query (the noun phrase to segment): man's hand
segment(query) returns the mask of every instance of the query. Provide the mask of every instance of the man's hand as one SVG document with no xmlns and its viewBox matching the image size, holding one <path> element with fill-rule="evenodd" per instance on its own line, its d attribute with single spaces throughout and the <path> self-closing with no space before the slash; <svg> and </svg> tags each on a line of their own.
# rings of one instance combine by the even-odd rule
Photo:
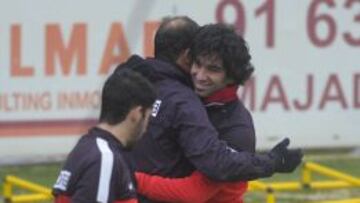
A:
<svg viewBox="0 0 360 203">
<path fill-rule="evenodd" d="M 270 151 L 270 155 L 274 157 L 276 161 L 275 162 L 275 170 L 276 172 L 287 173 L 293 172 L 300 164 L 302 161 L 303 154 L 301 150 L 302 149 L 289 149 L 287 148 L 290 143 L 290 139 L 286 138 L 279 143 Z"/>
</svg>

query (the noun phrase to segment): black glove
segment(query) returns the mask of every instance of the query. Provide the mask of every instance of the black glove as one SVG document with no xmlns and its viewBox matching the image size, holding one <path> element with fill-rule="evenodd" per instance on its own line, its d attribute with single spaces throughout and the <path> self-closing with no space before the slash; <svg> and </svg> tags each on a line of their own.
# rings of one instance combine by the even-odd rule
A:
<svg viewBox="0 0 360 203">
<path fill-rule="evenodd" d="M 293 172 L 300 164 L 302 160 L 303 154 L 301 150 L 299 149 L 289 149 L 287 148 L 290 143 L 290 139 L 286 138 L 280 142 L 270 151 L 270 155 L 275 159 L 275 172 L 288 173 Z"/>
<path fill-rule="evenodd" d="M 283 162 L 277 170 L 279 172 L 284 173 L 288 173 L 292 172 L 301 164 L 302 160 L 303 154 L 301 149 L 288 149 Z"/>
</svg>

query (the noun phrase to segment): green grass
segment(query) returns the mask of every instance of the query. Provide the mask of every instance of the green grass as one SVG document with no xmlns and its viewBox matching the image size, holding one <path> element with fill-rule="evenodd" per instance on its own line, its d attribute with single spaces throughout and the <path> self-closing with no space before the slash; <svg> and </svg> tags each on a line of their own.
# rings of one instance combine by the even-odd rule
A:
<svg viewBox="0 0 360 203">
<path fill-rule="evenodd" d="M 303 203 L 314 202 L 324 200 L 356 198 L 360 198 L 360 187 L 356 188 L 349 189 L 319 190 L 306 190 L 294 192 L 274 192 L 278 203 Z M 345 158 L 337 159 L 333 158 L 329 159 L 321 160 L 321 156 L 314 159 L 312 158 L 307 158 L 306 161 L 312 161 L 319 164 L 329 167 L 356 177 L 360 177 L 360 157 L 356 158 Z M 260 180 L 266 182 L 289 181 L 298 181 L 301 174 L 301 169 L 297 169 L 294 173 L 288 174 L 276 174 L 270 178 Z M 264 193 L 260 192 L 250 192 L 245 197 L 246 203 L 251 203 L 266 202 Z M 329 178 L 319 175 L 314 174 L 313 177 L 314 180 L 330 180 Z"/>
<path fill-rule="evenodd" d="M 311 161 L 337 170 L 346 173 L 350 174 L 357 177 L 360 177 L 360 158 L 350 158 L 348 159 L 340 159 L 332 160 L 334 159 L 326 160 L 311 160 L 307 159 L 307 161 Z M 268 182 L 281 181 L 288 181 L 299 180 L 299 178 L 301 174 L 301 168 L 299 167 L 294 173 L 288 174 L 276 174 L 272 177 L 271 178 L 263 179 L 262 181 Z M 328 178 L 320 176 L 318 176 L 315 175 L 314 178 L 316 180 L 323 180 Z"/>
<path fill-rule="evenodd" d="M 42 185 L 50 187 L 54 182 L 56 179 L 60 169 L 61 165 L 62 164 L 44 164 L 42 165 L 37 165 L 15 166 L 10 166 L 0 167 L 0 177 L 2 180 L 5 175 L 13 175 Z"/>
<path fill-rule="evenodd" d="M 42 165 L 12 166 L 6 166 L 0 167 L 0 178 L 3 179 L 7 175 L 13 175 L 50 188 L 54 184 L 61 166 L 61 164 L 44 164 Z M 276 192 L 277 203 L 303 203 L 316 200 L 327 199 L 356 198 L 360 198 L 360 188 L 353 189 L 330 190 L 318 191 L 285 192 Z M 319 160 L 316 159 L 315 162 L 350 174 L 354 176 L 360 177 L 360 158 L 342 159 L 329 159 L 321 160 L 321 156 Z M 298 170 L 291 174 L 276 174 L 271 178 L 261 180 L 267 182 L 280 181 L 288 181 L 299 180 L 300 170 Z M 246 203 L 259 203 L 265 202 L 265 197 L 264 193 L 258 192 L 251 192 L 245 196 Z M 1 183 L 0 188 L 2 195 L 2 185 Z M 321 177 L 318 179 L 327 179 Z M 314 160 L 307 158 L 307 160 Z"/>
<path fill-rule="evenodd" d="M 35 165 L 13 166 L 6 166 L 0 167 L 0 178 L 1 182 L 0 187 L 1 192 L 0 193 L 0 197 L 2 196 L 3 190 L 3 186 L 2 182 L 6 175 L 13 175 L 22 179 L 23 179 L 51 188 L 54 183 L 60 170 L 61 164 L 57 163 L 55 164 L 49 164 Z M 14 190 L 16 194 L 20 194 L 24 193 L 29 194 L 29 192 L 21 190 L 14 188 Z M 1 198 L 0 201 L 1 203 Z"/>
</svg>

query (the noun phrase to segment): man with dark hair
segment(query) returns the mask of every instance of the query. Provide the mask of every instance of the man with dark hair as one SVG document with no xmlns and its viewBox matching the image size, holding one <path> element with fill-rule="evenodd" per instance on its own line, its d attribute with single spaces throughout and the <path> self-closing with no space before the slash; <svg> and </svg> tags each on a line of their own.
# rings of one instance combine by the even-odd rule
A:
<svg viewBox="0 0 360 203">
<path fill-rule="evenodd" d="M 201 97 L 206 108 L 211 121 L 219 133 L 219 138 L 225 141 L 229 146 L 238 151 L 242 151 L 255 152 L 255 131 L 251 115 L 238 98 L 236 92 L 239 84 L 241 85 L 245 83 L 251 75 L 254 69 L 250 62 L 251 57 L 245 41 L 242 37 L 237 35 L 233 29 L 227 26 L 220 24 L 210 24 L 202 27 L 195 37 L 190 52 L 193 63 L 191 70 L 191 74 L 194 85 L 195 92 Z M 138 187 L 138 191 L 142 194 L 157 200 L 168 202 L 200 203 L 204 202 L 213 203 L 239 203 L 243 202 L 242 197 L 247 187 L 247 182 L 227 183 L 222 183 L 210 180 L 196 170 L 190 177 L 175 179 L 164 178 L 157 176 L 152 176 L 142 173 L 137 173 Z M 300 163 L 301 159 L 301 152 L 298 150 L 289 150 L 288 160 L 295 163 Z M 298 164 L 293 164 L 292 168 L 287 168 L 287 170 L 279 170 L 279 172 L 291 172 Z"/>
<path fill-rule="evenodd" d="M 169 62 L 178 64 L 183 70 L 188 71 L 190 64 L 188 53 L 189 48 L 193 40 L 193 36 L 197 31 L 199 27 L 193 20 L 188 17 L 184 16 L 171 17 L 173 18 L 168 17 L 164 19 L 157 32 L 154 39 L 155 43 L 155 51 L 154 49 L 155 58 Z"/>
<path fill-rule="evenodd" d="M 124 69 L 113 74 L 108 78 L 103 87 L 100 120 L 99 124 L 92 128 L 86 135 L 82 136 L 68 157 L 53 188 L 56 203 L 67 203 L 71 202 L 88 203 L 138 203 L 133 178 L 133 174 L 128 167 L 123 157 L 124 150 L 130 149 L 141 136 L 146 129 L 151 109 L 156 97 L 156 94 L 152 84 L 139 74 L 130 70 Z"/>
<path fill-rule="evenodd" d="M 144 70 L 154 83 L 157 88 L 159 95 L 154 107 L 149 124 L 149 128 L 146 134 L 136 146 L 132 153 L 138 171 L 172 178 L 188 176 L 196 169 L 206 176 L 219 181 L 227 181 L 250 180 L 257 178 L 270 176 L 276 172 L 287 170 L 293 170 L 300 162 L 290 164 L 289 152 L 287 148 L 288 140 L 283 141 L 267 154 L 259 155 L 244 151 L 240 152 L 229 146 L 223 141 L 219 140 L 217 132 L 211 124 L 208 118 L 207 113 L 200 100 L 191 88 L 192 84 L 189 72 L 191 61 L 189 50 L 191 43 L 187 46 L 183 46 L 183 50 L 179 51 L 177 56 L 172 58 L 165 53 L 171 52 L 170 46 L 180 41 L 192 41 L 198 30 L 194 30 L 191 35 L 178 35 L 179 38 L 184 37 L 188 40 L 182 40 L 175 38 L 167 41 L 167 50 L 158 51 L 155 59 L 144 59 L 134 56 L 128 60 L 136 64 L 146 63 L 151 65 L 151 70 Z M 157 34 L 175 30 L 180 34 L 189 26 L 197 26 L 194 22 L 182 17 L 177 17 L 166 21 L 160 27 L 155 38 L 162 38 Z M 156 50 L 158 45 L 157 40 L 154 45 Z"/>
</svg>

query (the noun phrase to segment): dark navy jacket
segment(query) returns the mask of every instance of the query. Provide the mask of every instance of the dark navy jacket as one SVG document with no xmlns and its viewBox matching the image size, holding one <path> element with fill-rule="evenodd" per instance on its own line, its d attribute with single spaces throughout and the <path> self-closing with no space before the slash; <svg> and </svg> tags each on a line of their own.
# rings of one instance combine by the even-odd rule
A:
<svg viewBox="0 0 360 203">
<path fill-rule="evenodd" d="M 169 177 L 183 177 L 189 175 L 195 168 L 214 180 L 223 181 L 249 180 L 261 177 L 267 177 L 273 174 L 275 161 L 267 155 L 257 155 L 247 152 L 239 152 L 228 146 L 224 141 L 220 141 L 217 132 L 211 124 L 208 118 L 207 113 L 201 101 L 191 88 L 191 82 L 180 69 L 169 63 L 154 59 L 146 59 L 145 63 L 149 65 L 146 70 L 146 74 L 156 87 L 158 92 L 158 100 L 155 104 L 147 131 L 140 142 L 136 146 L 131 155 L 136 162 L 137 170 L 148 173 Z"/>
<path fill-rule="evenodd" d="M 210 120 L 213 125 L 218 131 L 220 140 L 224 140 L 228 145 L 234 149 L 241 151 L 246 151 L 254 153 L 255 151 L 256 140 L 255 131 L 251 114 L 244 106 L 242 102 L 237 99 L 231 102 L 217 103 L 209 103 L 205 105 Z"/>
</svg>

